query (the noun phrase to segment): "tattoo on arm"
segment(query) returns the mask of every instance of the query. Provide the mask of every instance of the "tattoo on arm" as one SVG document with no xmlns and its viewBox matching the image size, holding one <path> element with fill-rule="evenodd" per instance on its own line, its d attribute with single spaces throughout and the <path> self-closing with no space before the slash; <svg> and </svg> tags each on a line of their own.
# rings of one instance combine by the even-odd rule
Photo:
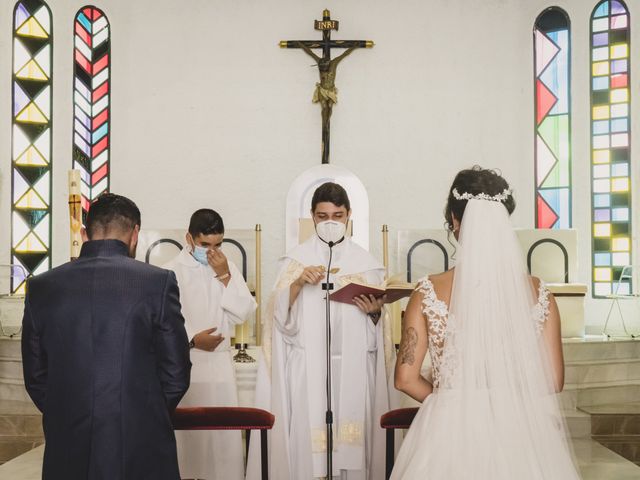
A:
<svg viewBox="0 0 640 480">
<path fill-rule="evenodd" d="M 400 349 L 400 360 L 401 364 L 413 365 L 415 358 L 415 351 L 417 344 L 418 336 L 416 331 L 414 327 L 410 327 L 405 330 L 405 334 L 402 338 Z"/>
</svg>

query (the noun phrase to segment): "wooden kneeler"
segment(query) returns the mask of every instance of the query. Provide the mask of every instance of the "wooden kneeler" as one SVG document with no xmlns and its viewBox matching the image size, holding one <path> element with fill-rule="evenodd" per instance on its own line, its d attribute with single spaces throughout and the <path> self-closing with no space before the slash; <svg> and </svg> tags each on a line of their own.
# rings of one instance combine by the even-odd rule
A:
<svg viewBox="0 0 640 480">
<path fill-rule="evenodd" d="M 273 414 L 262 409 L 237 407 L 192 407 L 190 408 L 177 408 L 172 416 L 172 422 L 175 430 L 244 430 L 246 434 L 246 457 L 248 458 L 251 430 L 261 430 L 261 480 L 268 480 L 268 464 L 267 431 L 273 427 L 275 418 Z"/>
<path fill-rule="evenodd" d="M 390 477 L 393 469 L 395 458 L 395 444 L 394 439 L 395 429 L 408 429 L 418 411 L 417 407 L 412 408 L 405 408 L 388 411 L 381 417 L 380 422 L 381 427 L 386 430 L 386 453 L 385 457 L 386 461 L 386 469 L 385 478 L 388 480 Z"/>
</svg>

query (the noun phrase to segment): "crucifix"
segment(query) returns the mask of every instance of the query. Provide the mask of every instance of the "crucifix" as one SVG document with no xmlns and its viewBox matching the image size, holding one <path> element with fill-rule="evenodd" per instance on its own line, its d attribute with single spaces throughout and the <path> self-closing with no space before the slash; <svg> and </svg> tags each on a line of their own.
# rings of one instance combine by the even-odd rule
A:
<svg viewBox="0 0 640 480">
<path fill-rule="evenodd" d="M 339 22 L 331 19 L 329 10 L 324 9 L 322 21 L 315 20 L 314 29 L 323 32 L 323 40 L 315 41 L 304 40 L 300 41 L 280 41 L 280 48 L 300 48 L 315 60 L 319 73 L 320 80 L 316 85 L 313 97 L 313 103 L 320 103 L 322 116 L 322 164 L 329 164 L 330 142 L 330 120 L 333 105 L 337 102 L 337 95 L 338 91 L 335 85 L 335 80 L 338 64 L 356 49 L 363 48 L 370 48 L 374 47 L 374 42 L 366 40 L 331 40 L 331 30 L 338 30 Z M 331 48 L 339 48 L 346 49 L 342 54 L 335 58 L 331 58 Z M 318 56 L 312 49 L 322 49 L 322 56 Z"/>
</svg>

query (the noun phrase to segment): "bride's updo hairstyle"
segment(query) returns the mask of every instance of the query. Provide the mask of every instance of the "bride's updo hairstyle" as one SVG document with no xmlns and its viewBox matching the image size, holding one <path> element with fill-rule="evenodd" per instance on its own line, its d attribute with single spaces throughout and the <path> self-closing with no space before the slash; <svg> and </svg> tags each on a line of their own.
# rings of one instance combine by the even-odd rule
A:
<svg viewBox="0 0 640 480">
<path fill-rule="evenodd" d="M 445 210 L 445 214 L 446 226 L 449 231 L 453 230 L 453 216 L 459 221 L 462 221 L 463 216 L 468 200 L 462 199 L 456 199 L 453 192 L 455 188 L 460 195 L 467 193 L 473 195 L 484 194 L 491 197 L 502 193 L 509 188 L 509 184 L 497 171 L 489 169 L 484 169 L 477 165 L 470 169 L 466 169 L 459 172 L 456 176 L 451 186 Z M 502 202 L 510 215 L 515 209 L 515 201 L 511 193 Z"/>
</svg>

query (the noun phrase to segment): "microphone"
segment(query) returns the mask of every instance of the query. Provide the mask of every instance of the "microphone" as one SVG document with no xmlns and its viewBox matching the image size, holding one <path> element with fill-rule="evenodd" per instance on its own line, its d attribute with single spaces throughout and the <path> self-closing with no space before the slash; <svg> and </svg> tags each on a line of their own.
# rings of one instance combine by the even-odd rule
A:
<svg viewBox="0 0 640 480">
<path fill-rule="evenodd" d="M 341 242 L 344 238 L 344 237 L 337 242 L 329 241 L 328 242 L 321 239 L 324 243 L 326 243 L 329 248 L 329 258 L 328 263 L 326 267 L 326 277 L 325 281 L 322 285 L 322 290 L 329 292 L 333 289 L 333 283 L 329 283 L 330 277 L 330 271 L 333 258 L 333 248 L 336 244 Z M 329 313 L 326 314 L 329 315 Z"/>
<path fill-rule="evenodd" d="M 332 405 L 332 374 L 331 339 L 332 333 L 331 324 L 330 293 L 334 286 L 330 281 L 330 272 L 333 255 L 333 247 L 335 244 L 333 241 L 325 242 L 329 248 L 329 257 L 326 269 L 326 281 L 322 287 L 325 292 L 325 322 L 326 341 L 325 345 L 326 361 L 326 405 L 325 418 L 327 441 L 327 455 L 326 459 L 327 469 L 327 478 L 332 478 L 333 474 L 333 425 L 334 423 Z"/>
</svg>

